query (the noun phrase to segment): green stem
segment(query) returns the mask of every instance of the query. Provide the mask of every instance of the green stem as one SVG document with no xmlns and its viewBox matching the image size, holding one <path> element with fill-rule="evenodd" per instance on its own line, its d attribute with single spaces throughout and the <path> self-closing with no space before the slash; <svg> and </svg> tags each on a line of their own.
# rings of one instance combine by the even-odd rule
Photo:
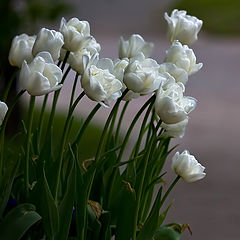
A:
<svg viewBox="0 0 240 240">
<path fill-rule="evenodd" d="M 29 118 L 27 133 L 26 144 L 25 164 L 24 176 L 25 184 L 25 188 L 26 196 L 28 199 L 29 191 L 29 165 L 30 153 L 31 139 L 32 127 L 34 111 L 35 100 L 35 96 L 31 96 L 29 110 L 28 112 Z"/>
<path fill-rule="evenodd" d="M 0 176 L 2 175 L 3 171 L 3 165 L 4 153 L 5 135 L 6 126 L 9 118 L 14 107 L 18 101 L 21 96 L 22 96 L 25 91 L 26 90 L 21 90 L 15 98 L 11 104 L 7 112 L 1 127 L 0 130 Z"/>
<path fill-rule="evenodd" d="M 165 194 L 164 195 L 161 201 L 161 203 L 160 208 L 162 206 L 169 194 L 173 188 L 179 180 L 181 177 L 178 175 L 172 183 Z"/>
<path fill-rule="evenodd" d="M 127 107 L 129 103 L 129 101 L 126 101 L 124 105 L 119 119 L 116 131 L 115 137 L 115 141 L 119 140 L 118 139 L 119 133 L 120 133 L 120 129 L 123 117 L 126 111 Z"/>
<path fill-rule="evenodd" d="M 4 102 L 6 101 L 11 87 L 13 82 L 16 78 L 17 73 L 18 69 L 16 69 L 12 75 L 9 82 L 8 83 L 6 87 L 3 95 L 2 100 Z"/>
<path fill-rule="evenodd" d="M 55 201 L 57 201 L 58 190 L 59 186 L 61 171 L 63 158 L 64 148 L 66 142 L 68 130 L 69 128 L 69 124 L 73 113 L 77 105 L 83 97 L 85 94 L 83 91 L 77 98 L 70 109 L 64 126 L 63 135 L 61 140 L 60 149 L 60 153 L 58 159 L 57 177 L 55 188 L 54 197 L 55 195 Z"/>
<path fill-rule="evenodd" d="M 131 124 L 127 132 L 123 141 L 123 143 L 118 156 L 117 162 L 120 162 L 126 146 L 129 139 L 131 133 L 137 121 L 141 115 L 142 113 L 151 102 L 155 100 L 155 95 L 152 96 L 152 97 L 148 99 L 148 100 L 141 108 L 136 115 Z"/>
<path fill-rule="evenodd" d="M 69 110 L 71 108 L 74 98 L 74 96 L 76 88 L 77 82 L 79 75 L 76 71 L 76 73 L 75 78 L 72 90 L 71 99 L 70 98 Z"/>
</svg>

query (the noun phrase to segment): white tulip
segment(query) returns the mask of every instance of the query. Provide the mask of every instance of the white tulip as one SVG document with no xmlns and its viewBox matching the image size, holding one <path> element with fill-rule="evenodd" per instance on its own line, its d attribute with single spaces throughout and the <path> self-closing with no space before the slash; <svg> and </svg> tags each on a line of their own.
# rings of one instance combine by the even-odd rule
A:
<svg viewBox="0 0 240 240">
<path fill-rule="evenodd" d="M 60 54 L 60 51 L 64 43 L 63 39 L 63 35 L 61 33 L 54 30 L 50 30 L 45 28 L 42 28 L 38 34 L 35 42 L 33 46 L 33 50 L 32 52 L 35 57 L 39 52 L 41 52 L 46 51 L 50 53 L 54 61 L 55 61 L 59 58 Z"/>
<path fill-rule="evenodd" d="M 162 82 L 165 81 L 165 77 L 161 75 L 158 71 L 159 67 L 158 63 L 154 60 L 150 58 L 146 58 L 142 57 L 142 59 L 139 58 L 137 59 L 132 58 L 128 66 L 125 71 L 124 79 L 124 83 L 127 87 L 130 90 L 141 95 L 144 95 L 149 94 L 157 90 Z"/>
<path fill-rule="evenodd" d="M 183 96 L 183 91 L 184 93 L 185 88 L 183 84 L 179 82 L 180 83 L 172 83 L 167 85 L 165 90 L 161 86 L 159 89 L 157 93 L 157 95 L 155 103 L 155 110 L 157 114 L 164 123 L 169 124 L 175 124 L 180 122 L 188 118 L 188 114 L 196 107 L 196 99 L 195 99 L 191 97 L 187 97 Z"/>
<path fill-rule="evenodd" d="M 6 114 L 8 110 L 8 108 L 6 104 L 4 102 L 0 101 L 0 126 L 1 126 Z"/>
<path fill-rule="evenodd" d="M 63 34 L 64 38 L 64 45 L 63 47 L 67 50 L 73 52 L 77 51 L 79 49 L 82 39 L 90 36 L 90 26 L 88 22 L 86 21 L 81 21 L 77 18 L 71 18 L 67 23 L 66 20 L 63 18 L 62 18 L 59 31 Z"/>
<path fill-rule="evenodd" d="M 141 53 L 146 57 L 150 57 L 151 53 L 152 55 L 153 47 L 154 47 L 153 43 L 149 43 L 144 40 L 141 36 L 137 34 L 133 34 L 129 39 L 130 40 L 124 40 L 122 36 L 120 39 L 119 46 L 119 58 L 131 58 L 136 56 L 140 54 Z"/>
<path fill-rule="evenodd" d="M 196 57 L 192 49 L 189 49 L 187 45 L 183 45 L 178 41 L 177 40 L 173 42 L 170 48 L 166 51 L 166 55 L 165 62 L 169 62 L 174 64 L 178 67 L 183 69 L 190 75 L 197 72 L 198 71 L 202 68 L 203 64 L 201 63 L 196 64 Z"/>
<path fill-rule="evenodd" d="M 73 70 L 74 70 L 80 74 L 84 74 L 82 73 L 84 72 L 82 59 L 84 55 L 88 56 L 88 58 L 90 58 L 95 54 L 99 52 L 101 48 L 100 46 L 92 36 L 83 38 L 81 42 L 80 43 L 79 49 L 75 52 L 70 52 L 70 54 L 67 61 Z"/>
<path fill-rule="evenodd" d="M 9 61 L 12 66 L 16 66 L 20 68 L 21 68 L 23 62 L 25 59 L 28 63 L 32 61 L 33 57 L 32 52 L 33 45 L 35 41 L 36 37 L 37 36 L 29 36 L 26 34 L 20 34 L 22 35 L 15 36 L 12 42 L 9 54 Z"/>
<path fill-rule="evenodd" d="M 164 132 L 162 135 L 166 137 L 182 138 L 184 136 L 186 127 L 188 123 L 188 118 L 187 118 L 182 121 L 175 124 L 168 124 L 162 123 L 161 126 L 165 131 Z"/>
<path fill-rule="evenodd" d="M 58 84 L 60 83 L 62 79 L 62 75 L 63 75 L 61 70 L 58 66 L 54 64 L 53 60 L 49 52 L 40 52 L 33 60 L 29 65 L 26 61 L 23 62 L 22 67 L 20 73 L 20 84 L 23 89 L 27 90 L 27 91 L 30 95 L 37 96 L 43 95 L 53 91 L 55 91 L 61 88 L 63 84 Z"/>
<path fill-rule="evenodd" d="M 193 155 L 189 155 L 191 154 L 186 150 L 179 154 L 179 152 L 178 152 L 173 156 L 172 161 L 172 168 L 175 173 L 181 177 L 184 181 L 189 182 L 194 182 L 201 179 L 205 177 L 206 173 L 204 173 L 205 167 L 204 167 L 197 161 Z"/>
<path fill-rule="evenodd" d="M 182 44 L 186 44 L 189 45 L 193 43 L 198 39 L 197 35 L 200 30 L 202 26 L 203 22 L 194 16 L 187 15 L 187 12 L 183 10 L 180 11 L 176 9 L 171 13 L 171 17 L 170 15 L 169 17 L 167 13 L 165 13 L 165 18 L 168 24 L 168 36 L 170 40 L 170 41 L 179 40 Z"/>
<path fill-rule="evenodd" d="M 171 63 L 162 63 L 164 64 L 160 64 L 159 68 L 159 72 L 164 75 L 166 75 L 166 73 L 170 74 L 174 79 L 177 82 L 181 82 L 185 85 L 187 83 L 188 79 L 188 73 L 183 69 L 176 66 L 175 64 Z"/>
<path fill-rule="evenodd" d="M 91 64 L 88 63 L 86 67 L 84 67 L 85 70 L 81 81 L 82 87 L 87 96 L 94 101 L 96 101 L 103 105 L 103 106 L 108 107 L 110 103 L 118 98 L 122 95 L 121 88 L 122 90 L 122 84 L 111 72 L 113 71 L 114 67 L 113 63 L 111 59 L 101 59 L 99 60 L 93 59 Z M 85 56 L 83 60 L 85 63 L 85 59 L 89 57 Z"/>
</svg>

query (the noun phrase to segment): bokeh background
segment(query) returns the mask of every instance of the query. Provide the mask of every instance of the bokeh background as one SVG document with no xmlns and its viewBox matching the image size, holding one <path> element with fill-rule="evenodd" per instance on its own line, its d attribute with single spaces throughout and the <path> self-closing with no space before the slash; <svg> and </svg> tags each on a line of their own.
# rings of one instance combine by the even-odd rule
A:
<svg viewBox="0 0 240 240">
<path fill-rule="evenodd" d="M 159 62 L 163 61 L 165 52 L 170 45 L 166 38 L 166 23 L 163 16 L 165 11 L 170 13 L 173 8 L 184 9 L 190 14 L 198 17 L 204 21 L 203 28 L 199 36 L 199 40 L 192 46 L 199 62 L 203 62 L 204 66 L 198 73 L 190 77 L 186 90 L 187 94 L 198 99 L 198 106 L 190 115 L 190 121 L 183 139 L 175 140 L 174 144 L 179 144 L 178 151 L 189 149 L 206 168 L 207 175 L 205 179 L 196 183 L 188 184 L 181 181 L 168 198 L 176 200 L 169 213 L 166 222 L 177 222 L 190 224 L 193 234 L 192 236 L 186 231 L 181 239 L 206 240 L 238 240 L 240 235 L 240 211 L 239 207 L 240 197 L 240 161 L 239 157 L 240 139 L 240 13 L 240 0 L 197 0 L 193 1 L 187 0 L 176 1 L 172 0 L 79 0 L 58 1 L 54 0 L 49 1 L 23 0 L 9 1 L 1 0 L 0 43 L 2 57 L 0 58 L 1 70 L 1 81 L 0 85 L 2 89 L 12 70 L 7 64 L 7 56 L 12 36 L 24 32 L 31 34 L 36 34 L 42 26 L 58 29 L 61 17 L 69 18 L 74 16 L 90 22 L 92 34 L 102 46 L 101 57 L 117 58 L 117 48 L 120 35 L 127 37 L 131 34 L 140 33 L 145 39 L 155 44 L 154 58 Z M 128 118 L 124 121 L 127 123 L 135 113 L 136 105 L 140 105 L 143 101 L 138 99 L 133 101 L 128 111 Z M 84 116 L 94 104 L 86 99 L 86 104 L 78 111 L 79 115 Z M 104 119 L 109 110 L 104 110 L 95 117 L 95 123 L 98 127 Z M 68 95 L 68 86 L 62 93 L 59 110 L 66 108 L 65 99 Z M 166 168 L 169 172 L 166 184 L 175 176 Z M 14 121 L 15 126 L 17 121 L 15 116 Z M 133 139 L 138 136 L 132 136 Z"/>
</svg>

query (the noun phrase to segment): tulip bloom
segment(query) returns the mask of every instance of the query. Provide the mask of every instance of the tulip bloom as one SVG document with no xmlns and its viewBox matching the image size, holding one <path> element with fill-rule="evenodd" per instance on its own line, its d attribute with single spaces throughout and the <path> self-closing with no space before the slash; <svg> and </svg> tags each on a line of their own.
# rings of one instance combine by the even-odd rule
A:
<svg viewBox="0 0 240 240">
<path fill-rule="evenodd" d="M 178 40 L 183 44 L 191 45 L 193 43 L 197 40 L 197 35 L 199 32 L 202 26 L 203 22 L 197 18 L 193 16 L 187 15 L 187 12 L 182 10 L 180 11 L 176 9 L 171 13 L 171 17 L 170 15 L 169 17 L 167 13 L 165 13 L 165 18 L 168 24 L 168 37 L 171 41 Z"/>
<path fill-rule="evenodd" d="M 23 89 L 26 89 L 29 94 L 34 96 L 38 96 L 46 94 L 50 92 L 55 91 L 61 88 L 63 84 L 58 84 L 61 82 L 62 76 L 62 72 L 60 68 L 54 64 L 53 60 L 49 52 L 40 52 L 29 65 L 26 61 L 23 62 L 22 67 L 20 73 L 20 84 Z"/>
<path fill-rule="evenodd" d="M 81 21 L 77 18 L 71 18 L 67 23 L 65 19 L 66 18 L 62 18 L 59 31 L 63 34 L 64 38 L 64 43 L 63 47 L 67 50 L 73 52 L 77 51 L 80 48 L 81 42 L 83 39 L 83 38 L 91 36 L 90 35 L 90 26 L 88 22 L 86 21 Z"/>
<path fill-rule="evenodd" d="M 103 106 L 108 107 L 110 103 L 118 98 L 122 95 L 121 88 L 122 90 L 122 83 L 110 72 L 114 67 L 112 60 L 107 58 L 98 60 L 93 57 L 92 64 L 88 64 L 90 59 L 86 56 L 83 57 L 87 59 L 88 63 L 86 67 L 81 81 L 84 91 L 88 97 L 94 101 L 96 101 L 103 105 Z M 83 59 L 84 63 L 86 61 Z"/>
<path fill-rule="evenodd" d="M 21 68 L 23 62 L 25 59 L 28 63 L 32 61 L 33 57 L 32 52 L 33 45 L 35 41 L 36 37 L 37 36 L 29 36 L 26 34 L 20 34 L 22 35 L 15 36 L 12 42 L 9 54 L 9 61 L 12 66 L 16 66 L 20 68 Z"/>
<path fill-rule="evenodd" d="M 34 56 L 38 54 L 37 53 L 44 51 L 46 51 L 50 53 L 54 61 L 58 60 L 58 59 L 60 55 L 60 51 L 64 43 L 63 39 L 63 35 L 61 33 L 54 30 L 50 30 L 45 28 L 42 28 L 38 34 L 35 42 L 33 46 L 33 51 L 32 51 Z"/>
<path fill-rule="evenodd" d="M 129 39 L 130 40 L 124 40 L 122 36 L 120 39 L 119 46 L 119 57 L 120 59 L 125 58 L 131 58 L 136 56 L 140 54 L 142 54 L 146 57 L 150 57 L 151 54 L 154 46 L 153 43 L 149 43 L 144 40 L 141 36 L 137 34 L 133 34 Z"/>
<path fill-rule="evenodd" d="M 6 114 L 8 110 L 8 108 L 6 104 L 4 102 L 0 101 L 0 126 L 1 126 Z"/>
<path fill-rule="evenodd" d="M 160 84 L 166 79 L 159 72 L 159 67 L 158 63 L 154 60 L 150 58 L 145 58 L 142 54 L 142 58 L 132 59 L 131 60 L 128 66 L 125 71 L 124 78 L 124 83 L 127 87 L 130 90 L 141 95 L 146 95 L 152 93 L 159 88 Z"/>
<path fill-rule="evenodd" d="M 193 155 L 189 155 L 191 154 L 186 150 L 179 154 L 179 152 L 178 152 L 173 156 L 172 161 L 172 168 L 175 173 L 181 177 L 184 181 L 189 182 L 194 182 L 201 179 L 205 177 L 206 173 L 204 173 L 205 167 L 204 167 L 197 161 Z"/>
<path fill-rule="evenodd" d="M 185 89 L 184 85 L 181 83 L 171 83 L 166 86 L 166 89 L 163 89 L 161 86 L 158 91 L 155 103 L 155 110 L 157 114 L 164 123 L 169 124 L 175 124 L 180 122 L 188 118 L 188 114 L 193 110 L 195 109 L 197 100 L 191 97 L 187 97 L 183 96 L 183 93 Z"/>
<path fill-rule="evenodd" d="M 202 68 L 203 64 L 201 63 L 196 64 L 196 57 L 192 49 L 189 49 L 187 45 L 183 45 L 178 41 L 174 41 L 171 46 L 166 52 L 165 62 L 169 62 L 174 64 L 178 67 L 183 69 L 190 75 L 197 72 L 198 71 Z"/>
</svg>

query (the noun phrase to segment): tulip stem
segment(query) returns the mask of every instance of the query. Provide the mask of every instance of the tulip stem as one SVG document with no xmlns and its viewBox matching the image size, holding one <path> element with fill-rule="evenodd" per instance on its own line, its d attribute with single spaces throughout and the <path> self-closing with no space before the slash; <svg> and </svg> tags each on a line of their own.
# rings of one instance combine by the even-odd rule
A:
<svg viewBox="0 0 240 240">
<path fill-rule="evenodd" d="M 169 194 L 173 188 L 179 180 L 181 178 L 178 174 L 177 176 L 172 183 L 164 195 L 161 201 L 161 203 L 160 208 L 162 206 Z"/>
<path fill-rule="evenodd" d="M 75 78 L 72 90 L 71 99 L 70 98 L 69 110 L 71 108 L 74 98 L 76 88 L 77 82 L 79 75 L 76 71 L 76 73 Z"/>
<path fill-rule="evenodd" d="M 35 96 L 31 96 L 30 101 L 29 109 L 28 114 L 29 114 L 28 125 L 27 134 L 26 143 L 26 147 L 25 164 L 25 168 L 24 173 L 25 185 L 26 197 L 28 200 L 29 192 L 29 166 L 30 152 L 31 140 L 32 126 L 33 120 L 35 100 Z"/>
<path fill-rule="evenodd" d="M 5 135 L 6 126 L 9 118 L 14 107 L 18 101 L 21 96 L 22 96 L 25 91 L 26 90 L 21 90 L 15 98 L 9 108 L 4 119 L 1 127 L 0 128 L 0 177 L 2 176 L 3 172 L 4 151 Z"/>
<path fill-rule="evenodd" d="M 66 143 L 67 135 L 69 127 L 70 120 L 75 109 L 77 105 L 84 96 L 85 94 L 83 91 L 76 99 L 75 101 L 69 110 L 67 118 L 64 126 L 63 135 L 61 141 L 60 148 L 60 153 L 58 159 L 59 163 L 58 161 L 57 176 L 57 178 L 55 188 L 55 201 L 57 202 L 58 189 L 59 187 L 60 177 L 62 165 L 63 156 L 65 143 Z"/>
</svg>

